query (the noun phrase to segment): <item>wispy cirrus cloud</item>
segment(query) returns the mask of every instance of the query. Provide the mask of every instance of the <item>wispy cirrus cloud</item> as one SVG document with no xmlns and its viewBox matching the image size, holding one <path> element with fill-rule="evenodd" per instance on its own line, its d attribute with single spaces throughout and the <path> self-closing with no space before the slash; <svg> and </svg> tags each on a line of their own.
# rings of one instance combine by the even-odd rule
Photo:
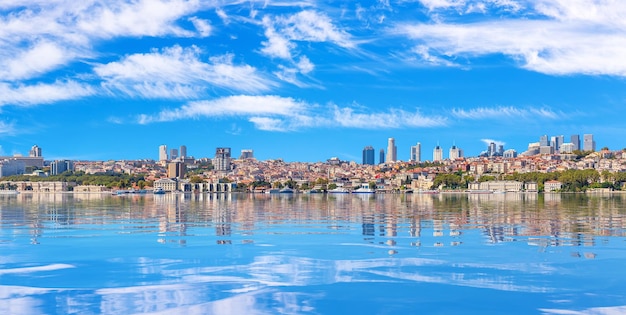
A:
<svg viewBox="0 0 626 315">
<path fill-rule="evenodd" d="M 533 2 L 505 1 L 483 1 L 484 3 L 514 10 L 523 10 L 519 17 L 513 16 L 470 20 L 466 23 L 446 22 L 446 12 L 441 12 L 437 9 L 465 7 L 470 3 L 465 1 L 425 0 L 421 3 L 431 10 L 436 23 L 398 23 L 394 29 L 395 33 L 404 35 L 415 41 L 417 45 L 428 47 L 430 52 L 438 52 L 443 56 L 471 57 L 499 54 L 507 56 L 517 61 L 520 67 L 533 71 L 554 75 L 576 74 L 626 76 L 626 29 L 626 3 L 614 1 L 588 0 L 571 1 L 557 0 L 544 0 Z"/>
<path fill-rule="evenodd" d="M 304 128 L 348 128 L 367 129 L 382 128 L 386 129 L 409 128 L 422 128 L 441 127 L 447 125 L 447 118 L 439 116 L 428 116 L 417 112 L 409 112 L 399 109 L 392 109 L 381 112 L 351 107 L 342 107 L 332 104 L 325 106 L 309 103 L 291 98 L 270 95 L 264 96 L 237 95 L 206 101 L 197 101 L 191 102 L 178 108 L 165 110 L 153 115 L 145 114 L 138 116 L 137 123 L 144 124 L 185 119 L 194 119 L 228 117 L 236 116 L 246 119 L 254 124 L 257 129 L 268 131 L 292 131 Z"/>
<path fill-rule="evenodd" d="M 497 119 L 505 117 L 524 118 L 530 118 L 537 119 L 535 118 L 554 119 L 565 117 L 565 114 L 561 112 L 556 112 L 548 108 L 521 108 L 510 106 L 500 106 L 498 107 L 482 107 L 470 109 L 461 109 L 459 108 L 451 110 L 451 115 L 456 118 L 463 119 L 479 120 L 480 119 Z"/>
<path fill-rule="evenodd" d="M 267 90 L 276 84 L 256 71 L 256 68 L 248 65 L 237 65 L 232 62 L 233 55 L 225 55 L 210 58 L 208 63 L 200 60 L 202 52 L 198 47 L 194 46 L 184 48 L 180 46 L 174 46 L 144 54 L 135 54 L 124 57 L 121 61 L 100 65 L 94 68 L 95 73 L 104 80 L 103 86 L 107 89 L 114 92 L 120 91 L 131 96 L 138 96 L 146 98 L 195 98 L 211 87 L 216 87 L 228 90 L 255 92 Z"/>
</svg>

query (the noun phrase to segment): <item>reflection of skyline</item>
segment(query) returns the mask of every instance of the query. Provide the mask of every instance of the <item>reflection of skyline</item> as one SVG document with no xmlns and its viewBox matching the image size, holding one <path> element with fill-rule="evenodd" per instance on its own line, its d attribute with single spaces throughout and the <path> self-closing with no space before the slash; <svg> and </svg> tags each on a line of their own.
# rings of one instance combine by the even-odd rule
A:
<svg viewBox="0 0 626 315">
<path fill-rule="evenodd" d="M 45 231 L 45 224 L 59 224 L 63 225 L 90 224 L 101 225 L 123 222 L 153 220 L 158 222 L 160 239 L 173 238 L 183 245 L 189 226 L 212 226 L 221 243 L 227 244 L 235 231 L 247 235 L 253 235 L 260 225 L 267 228 L 290 222 L 329 222 L 329 228 L 338 222 L 358 224 L 365 239 L 376 237 L 395 238 L 408 236 L 420 238 L 425 229 L 432 230 L 433 237 L 460 236 L 462 230 L 478 229 L 483 231 L 486 242 L 494 243 L 522 239 L 532 239 L 532 243 L 547 246 L 571 245 L 580 246 L 594 246 L 596 236 L 626 236 L 626 220 L 622 219 L 626 202 L 621 195 L 605 196 L 591 196 L 579 194 L 513 194 L 488 195 L 456 194 L 424 195 L 378 195 L 369 197 L 346 195 L 300 195 L 292 196 L 261 194 L 186 194 L 115 196 L 92 194 L 22 194 L 8 198 L 0 198 L 0 219 L 13 225 L 30 226 L 33 243 L 37 243 Z"/>
</svg>

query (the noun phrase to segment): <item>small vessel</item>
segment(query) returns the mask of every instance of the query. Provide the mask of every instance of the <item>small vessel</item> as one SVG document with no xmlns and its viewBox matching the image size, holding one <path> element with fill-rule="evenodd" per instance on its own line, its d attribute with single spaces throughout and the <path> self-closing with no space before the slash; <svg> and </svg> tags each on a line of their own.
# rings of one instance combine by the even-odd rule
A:
<svg viewBox="0 0 626 315">
<path fill-rule="evenodd" d="M 337 187 L 337 188 L 330 190 L 328 190 L 328 193 L 341 194 L 349 194 L 350 192 L 351 191 L 347 189 L 342 187 Z"/>
<path fill-rule="evenodd" d="M 158 188 L 154 188 L 153 193 L 154 194 L 165 194 L 165 190 L 161 187 L 156 187 Z"/>
<path fill-rule="evenodd" d="M 20 193 L 16 190 L 0 190 L 0 195 L 16 195 Z"/>
<path fill-rule="evenodd" d="M 418 193 L 421 194 L 437 194 L 440 192 L 437 190 L 418 190 Z"/>
<path fill-rule="evenodd" d="M 279 193 L 284 194 L 293 194 L 294 192 L 295 191 L 291 188 L 287 187 L 284 188 L 279 190 Z"/>
</svg>

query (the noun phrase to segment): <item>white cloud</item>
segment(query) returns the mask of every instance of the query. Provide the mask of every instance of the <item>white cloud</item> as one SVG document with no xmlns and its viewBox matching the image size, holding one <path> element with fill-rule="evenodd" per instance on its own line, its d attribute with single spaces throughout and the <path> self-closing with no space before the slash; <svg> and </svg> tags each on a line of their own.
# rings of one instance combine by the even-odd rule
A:
<svg viewBox="0 0 626 315">
<path fill-rule="evenodd" d="M 552 119 L 556 119 L 565 117 L 565 113 L 556 112 L 547 108 L 519 108 L 511 106 L 502 106 L 498 107 L 484 107 L 469 109 L 454 109 L 450 112 L 454 117 L 462 119 L 469 119 L 473 120 L 482 119 L 497 119 L 505 117 L 516 118 L 530 118 L 535 119 L 539 118 Z"/>
<path fill-rule="evenodd" d="M 189 18 L 189 19 L 192 23 L 198 32 L 201 37 L 207 37 L 211 35 L 212 31 L 212 27 L 209 21 L 195 17 L 191 17 L 193 18 Z"/>
<path fill-rule="evenodd" d="M 5 134 L 9 134 L 7 135 L 14 134 L 16 130 L 15 128 L 15 124 L 11 123 L 0 121 L 0 135 Z M 4 155 L 2 152 L 2 148 L 0 145 L 0 155 Z"/>
<path fill-rule="evenodd" d="M 265 96 L 255 96 L 239 95 L 204 101 L 194 101 L 175 109 L 164 110 L 154 115 L 139 115 L 137 122 L 143 124 L 188 119 L 213 118 L 228 116 L 245 117 L 259 129 L 269 131 L 291 131 L 303 128 L 318 127 L 338 127 L 368 129 L 379 128 L 388 128 L 392 129 L 401 128 L 437 127 L 447 125 L 447 118 L 438 116 L 428 117 L 417 112 L 413 113 L 397 109 L 391 109 L 386 112 L 378 112 L 358 113 L 355 109 L 348 107 L 340 107 L 332 104 L 323 108 L 316 104 L 312 104 L 296 100 L 292 98 L 269 95 Z"/>
<path fill-rule="evenodd" d="M 55 69 L 74 58 L 74 52 L 66 49 L 54 43 L 47 41 L 41 41 L 26 49 L 18 50 L 11 49 L 0 54 L 5 55 L 9 53 L 17 53 L 17 56 L 4 56 L 0 62 L 0 74 L 1 80 L 29 79 Z"/>
<path fill-rule="evenodd" d="M 562 0 L 544 0 L 535 2 L 530 14 L 538 18 L 484 20 L 480 22 L 460 24 L 456 23 L 414 24 L 399 25 L 396 30 L 423 45 L 446 56 L 464 56 L 469 57 L 496 54 L 506 55 L 519 61 L 521 67 L 542 73 L 559 75 L 572 74 L 607 75 L 626 76 L 626 18 L 626 2 L 591 0 L 566 1 Z M 518 11 L 522 6 L 512 1 L 491 1 L 492 4 L 504 6 Z M 457 4 L 461 2 L 434 1 L 430 4 L 434 8 L 446 4 Z"/>
<path fill-rule="evenodd" d="M 211 87 L 250 92 L 255 92 L 269 89 L 274 83 L 257 73 L 256 69 L 248 65 L 233 65 L 232 55 L 219 56 L 211 58 L 209 63 L 200 61 L 201 50 L 196 47 L 183 48 L 179 46 L 175 46 L 145 54 L 135 54 L 127 56 L 118 62 L 112 62 L 108 64 L 96 66 L 93 71 L 105 80 L 104 87 L 114 91 L 121 91 L 132 96 L 139 96 L 147 98 L 189 98 L 196 97 L 205 90 Z"/>
<path fill-rule="evenodd" d="M 276 96 L 254 96 L 240 95 L 238 96 L 231 96 L 209 101 L 199 101 L 191 102 L 177 109 L 171 110 L 165 110 L 154 116 L 150 116 L 144 115 L 140 117 L 139 122 L 144 123 L 170 121 L 183 119 L 207 117 L 234 116 L 281 116 L 285 117 L 292 116 L 305 111 L 308 105 L 302 102 L 293 99 Z"/>
<path fill-rule="evenodd" d="M 0 106 L 7 105 L 16 105 L 25 106 L 51 103 L 59 101 L 72 100 L 95 94 L 95 90 L 91 87 L 74 81 L 58 81 L 51 84 L 40 83 L 33 85 L 12 85 L 5 83 L 0 83 Z"/>
<path fill-rule="evenodd" d="M 315 67 L 313 63 L 305 56 L 301 56 L 299 62 L 298 60 L 297 66 L 300 72 L 304 74 L 308 74 L 309 72 L 313 71 Z"/>
<path fill-rule="evenodd" d="M 393 128 L 418 127 L 430 127 L 445 126 L 447 122 L 446 118 L 437 116 L 431 117 L 424 116 L 418 112 L 413 113 L 397 109 L 391 109 L 387 112 L 377 113 L 357 113 L 351 108 L 345 108 L 335 107 L 333 115 L 333 121 L 343 127 L 364 128 L 368 129 L 375 128 Z"/>
</svg>

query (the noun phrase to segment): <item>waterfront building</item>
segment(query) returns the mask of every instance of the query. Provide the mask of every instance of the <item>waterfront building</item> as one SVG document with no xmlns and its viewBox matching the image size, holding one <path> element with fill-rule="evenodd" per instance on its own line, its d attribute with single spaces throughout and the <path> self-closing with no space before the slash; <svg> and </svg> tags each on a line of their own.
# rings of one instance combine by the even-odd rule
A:
<svg viewBox="0 0 626 315">
<path fill-rule="evenodd" d="M 66 160 L 57 160 L 50 163 L 50 174 L 53 175 L 58 175 L 63 173 L 67 171 L 73 171 L 73 165 L 72 161 Z"/>
<path fill-rule="evenodd" d="M 395 144 L 395 139 L 393 138 L 389 138 L 388 140 L 387 153 L 387 157 L 386 162 L 393 162 L 397 161 L 397 148 Z"/>
<path fill-rule="evenodd" d="M 550 192 L 559 191 L 562 187 L 562 183 L 559 181 L 553 180 L 549 180 L 544 183 L 544 191 L 546 192 Z"/>
<path fill-rule="evenodd" d="M 442 161 L 443 159 L 443 152 L 440 146 L 438 144 L 433 151 L 433 162 Z"/>
<path fill-rule="evenodd" d="M 577 134 L 573 134 L 575 135 L 571 135 L 570 140 L 570 141 L 573 145 L 573 150 L 579 150 L 581 149 L 580 144 L 580 136 Z"/>
<path fill-rule="evenodd" d="M 249 149 L 242 149 L 241 152 L 240 158 L 238 158 L 242 160 L 247 159 L 253 159 L 254 157 L 254 155 L 253 150 Z"/>
<path fill-rule="evenodd" d="M 168 178 L 182 178 L 185 176 L 186 168 L 184 163 L 182 162 L 170 162 L 169 164 L 168 162 L 167 172 Z"/>
<path fill-rule="evenodd" d="M 411 146 L 410 155 L 410 161 L 420 163 L 421 161 L 421 144 L 419 141 L 415 146 Z"/>
<path fill-rule="evenodd" d="M 450 148 L 449 153 L 449 159 L 451 160 L 455 160 L 463 157 L 463 151 L 455 145 L 454 145 Z"/>
<path fill-rule="evenodd" d="M 379 154 L 379 164 L 381 164 L 385 163 L 385 153 L 384 149 L 380 149 Z"/>
<path fill-rule="evenodd" d="M 180 157 L 181 159 L 185 159 L 187 156 L 187 147 L 185 145 L 181 145 L 180 147 L 179 154 L 180 152 Z"/>
<path fill-rule="evenodd" d="M 586 151 L 590 151 L 595 152 L 596 150 L 596 143 L 594 139 L 592 134 L 584 134 L 583 139 L 583 150 Z"/>
<path fill-rule="evenodd" d="M 375 163 L 375 151 L 373 147 L 371 146 L 367 146 L 363 148 L 362 157 L 362 164 L 365 165 L 374 165 Z"/>
<path fill-rule="evenodd" d="M 173 149 L 175 148 L 171 149 L 170 150 L 170 160 L 174 160 L 178 158 L 178 149 Z"/>
<path fill-rule="evenodd" d="M 162 162 L 167 161 L 168 159 L 167 147 L 166 145 L 163 145 L 159 146 L 159 161 Z"/>
<path fill-rule="evenodd" d="M 42 157 L 42 149 L 36 145 L 34 145 L 29 152 L 29 157 Z"/>
<path fill-rule="evenodd" d="M 220 148 L 216 148 L 216 152 L 215 157 L 213 160 L 214 169 L 217 171 L 229 171 L 231 168 L 231 148 L 221 147 Z"/>
</svg>

